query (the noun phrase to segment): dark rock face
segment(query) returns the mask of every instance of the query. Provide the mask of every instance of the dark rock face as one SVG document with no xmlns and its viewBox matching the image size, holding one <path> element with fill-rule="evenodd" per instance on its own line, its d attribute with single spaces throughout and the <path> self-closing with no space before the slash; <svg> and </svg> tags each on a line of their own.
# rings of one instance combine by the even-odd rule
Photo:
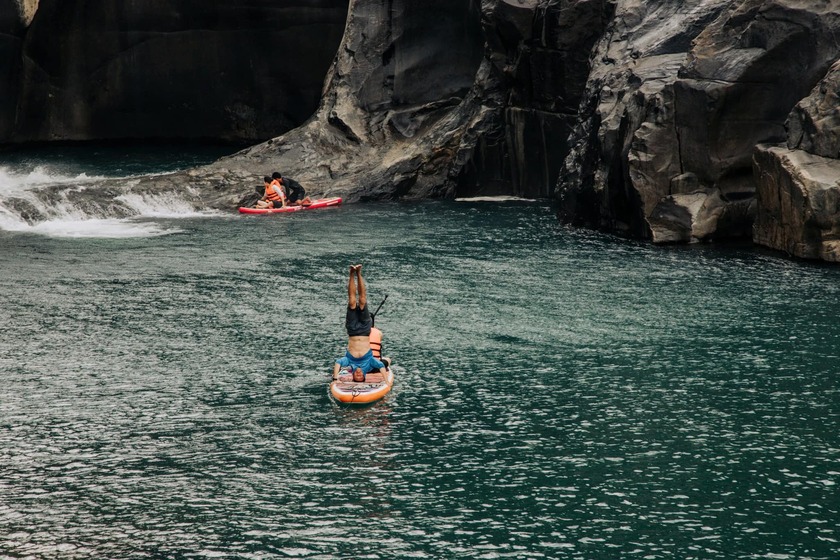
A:
<svg viewBox="0 0 840 560">
<path fill-rule="evenodd" d="M 350 7 L 345 37 L 327 81 L 320 109 L 309 123 L 283 136 L 247 150 L 207 168 L 215 179 L 227 184 L 255 183 L 265 172 L 277 169 L 301 182 L 311 194 L 341 194 L 349 201 L 404 197 L 417 198 L 452 195 L 458 175 L 493 109 L 485 104 L 500 105 L 489 63 L 483 62 L 481 13 L 476 3 L 469 0 L 436 0 L 424 3 L 422 10 L 414 0 L 353 0 Z M 212 204 L 221 206 L 234 204 L 237 200 L 221 194 Z"/>
<path fill-rule="evenodd" d="M 503 1 L 485 3 L 484 26 L 490 61 L 504 91 L 504 106 L 495 122 L 490 125 L 476 147 L 471 163 L 459 180 L 458 195 L 512 194 L 528 197 L 549 197 L 553 195 L 558 174 L 568 148 L 567 139 L 577 120 L 577 111 L 590 69 L 589 57 L 592 47 L 604 31 L 614 9 L 613 4 L 605 0 L 561 1 Z"/>
<path fill-rule="evenodd" d="M 840 29 L 840 16 L 829 4 L 754 0 L 737 6 L 707 28 L 698 38 L 677 87 L 677 125 L 681 140 L 680 153 L 685 166 L 700 174 L 702 182 L 718 186 L 724 193 L 753 191 L 750 168 L 753 148 L 761 142 L 783 142 L 786 137 L 784 123 L 795 104 L 808 94 L 838 56 L 837 42 Z"/>
<path fill-rule="evenodd" d="M 152 0 L 145 2 L 114 2 L 106 0 L 42 0 L 26 33 L 21 74 L 16 123 L 0 127 L 0 137 L 9 141 L 73 140 L 123 138 L 207 138 L 237 140 L 263 140 L 300 124 L 315 111 L 326 72 L 334 56 L 344 28 L 348 0 L 291 0 L 280 2 L 249 0 L 233 3 L 220 0 Z"/>
<path fill-rule="evenodd" d="M 14 101 L 18 99 L 18 90 L 22 44 L 24 31 L 23 19 L 16 0 L 0 0 L 0 100 L 7 100 L 6 102 L 0 101 L 0 141 L 3 137 L 3 131 L 10 130 L 14 122 L 15 114 L 15 105 Z"/>
<path fill-rule="evenodd" d="M 645 3 L 617 2 L 615 16 L 593 52 L 594 63 L 580 107 L 578 124 L 569 139 L 571 148 L 561 170 L 558 184 L 559 218 L 575 225 L 605 229 L 635 236 L 657 238 L 661 231 L 663 241 L 689 240 L 692 228 L 684 221 L 695 214 L 688 210 L 677 212 L 656 206 L 665 197 L 674 197 L 666 205 L 681 206 L 680 195 L 691 195 L 686 204 L 699 209 L 693 189 L 703 189 L 698 180 L 680 180 L 680 177 L 697 177 L 681 163 L 679 150 L 680 140 L 675 123 L 677 116 L 674 86 L 680 71 L 688 60 L 688 51 L 693 40 L 726 8 L 726 2 L 708 2 L 693 0 L 677 3 L 660 0 Z M 652 228 L 647 220 L 653 216 L 656 226 Z M 665 232 L 672 221 L 675 225 L 672 232 Z"/>
<path fill-rule="evenodd" d="M 605 0 L 560 1 L 514 0 L 477 3 L 469 0 L 441 1 L 420 5 L 411 1 L 358 0 L 351 3 L 346 34 L 317 115 L 308 125 L 222 163 L 232 181 L 246 177 L 248 164 L 253 182 L 267 161 L 300 179 L 316 192 L 344 195 L 349 201 L 379 198 L 414 198 L 486 194 L 511 194 L 548 197 L 553 190 L 589 70 L 589 50 L 602 34 L 614 7 Z"/>
</svg>

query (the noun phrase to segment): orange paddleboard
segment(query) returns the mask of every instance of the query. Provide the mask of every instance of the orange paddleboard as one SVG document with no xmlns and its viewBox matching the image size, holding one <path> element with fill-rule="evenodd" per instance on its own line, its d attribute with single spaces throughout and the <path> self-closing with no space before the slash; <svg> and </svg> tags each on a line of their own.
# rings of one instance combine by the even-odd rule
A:
<svg viewBox="0 0 840 560">
<path fill-rule="evenodd" d="M 367 404 L 375 402 L 381 399 L 390 392 L 394 382 L 394 375 L 391 367 L 384 373 L 376 372 L 368 373 L 364 382 L 353 382 L 351 374 L 344 374 L 330 384 L 330 392 L 337 401 L 347 404 Z"/>
</svg>

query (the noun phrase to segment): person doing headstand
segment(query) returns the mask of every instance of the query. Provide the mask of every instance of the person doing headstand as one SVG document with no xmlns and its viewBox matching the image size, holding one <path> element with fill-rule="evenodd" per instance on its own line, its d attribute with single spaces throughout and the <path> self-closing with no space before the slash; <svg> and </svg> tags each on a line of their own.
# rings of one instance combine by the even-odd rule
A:
<svg viewBox="0 0 840 560">
<path fill-rule="evenodd" d="M 353 372 L 353 381 L 364 381 L 364 376 L 368 373 L 375 370 L 386 371 L 390 361 L 387 357 L 380 361 L 374 357 L 370 344 L 370 335 L 373 324 L 373 320 L 367 306 L 366 286 L 361 272 L 362 264 L 350 266 L 348 285 L 348 304 L 345 324 L 348 336 L 348 344 L 345 356 L 336 360 L 333 372 L 333 379 L 337 379 L 342 368 L 347 368 Z"/>
</svg>

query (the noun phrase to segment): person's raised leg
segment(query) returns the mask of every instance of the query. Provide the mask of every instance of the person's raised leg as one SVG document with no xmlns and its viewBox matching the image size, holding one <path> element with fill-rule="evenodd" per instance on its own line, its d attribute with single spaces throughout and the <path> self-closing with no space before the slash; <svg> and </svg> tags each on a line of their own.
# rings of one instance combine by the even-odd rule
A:
<svg viewBox="0 0 840 560">
<path fill-rule="evenodd" d="M 357 263 L 356 268 L 359 296 L 359 309 L 365 309 L 367 302 L 366 287 L 365 282 L 362 275 L 362 265 Z"/>
<path fill-rule="evenodd" d="M 354 276 L 356 275 L 356 267 L 351 265 L 349 270 L 348 289 L 348 307 L 351 309 L 355 309 L 357 304 L 356 291 L 356 284 L 354 280 Z"/>
</svg>

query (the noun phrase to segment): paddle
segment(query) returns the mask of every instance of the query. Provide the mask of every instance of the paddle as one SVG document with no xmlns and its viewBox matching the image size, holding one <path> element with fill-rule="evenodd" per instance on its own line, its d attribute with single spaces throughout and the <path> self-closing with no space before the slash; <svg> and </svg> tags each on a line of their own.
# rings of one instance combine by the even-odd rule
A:
<svg viewBox="0 0 840 560">
<path fill-rule="evenodd" d="M 371 314 L 372 324 L 372 326 L 375 326 L 375 317 L 376 315 L 380 310 L 384 304 L 388 297 L 387 293 L 384 298 L 377 308 L 375 312 Z"/>
</svg>

